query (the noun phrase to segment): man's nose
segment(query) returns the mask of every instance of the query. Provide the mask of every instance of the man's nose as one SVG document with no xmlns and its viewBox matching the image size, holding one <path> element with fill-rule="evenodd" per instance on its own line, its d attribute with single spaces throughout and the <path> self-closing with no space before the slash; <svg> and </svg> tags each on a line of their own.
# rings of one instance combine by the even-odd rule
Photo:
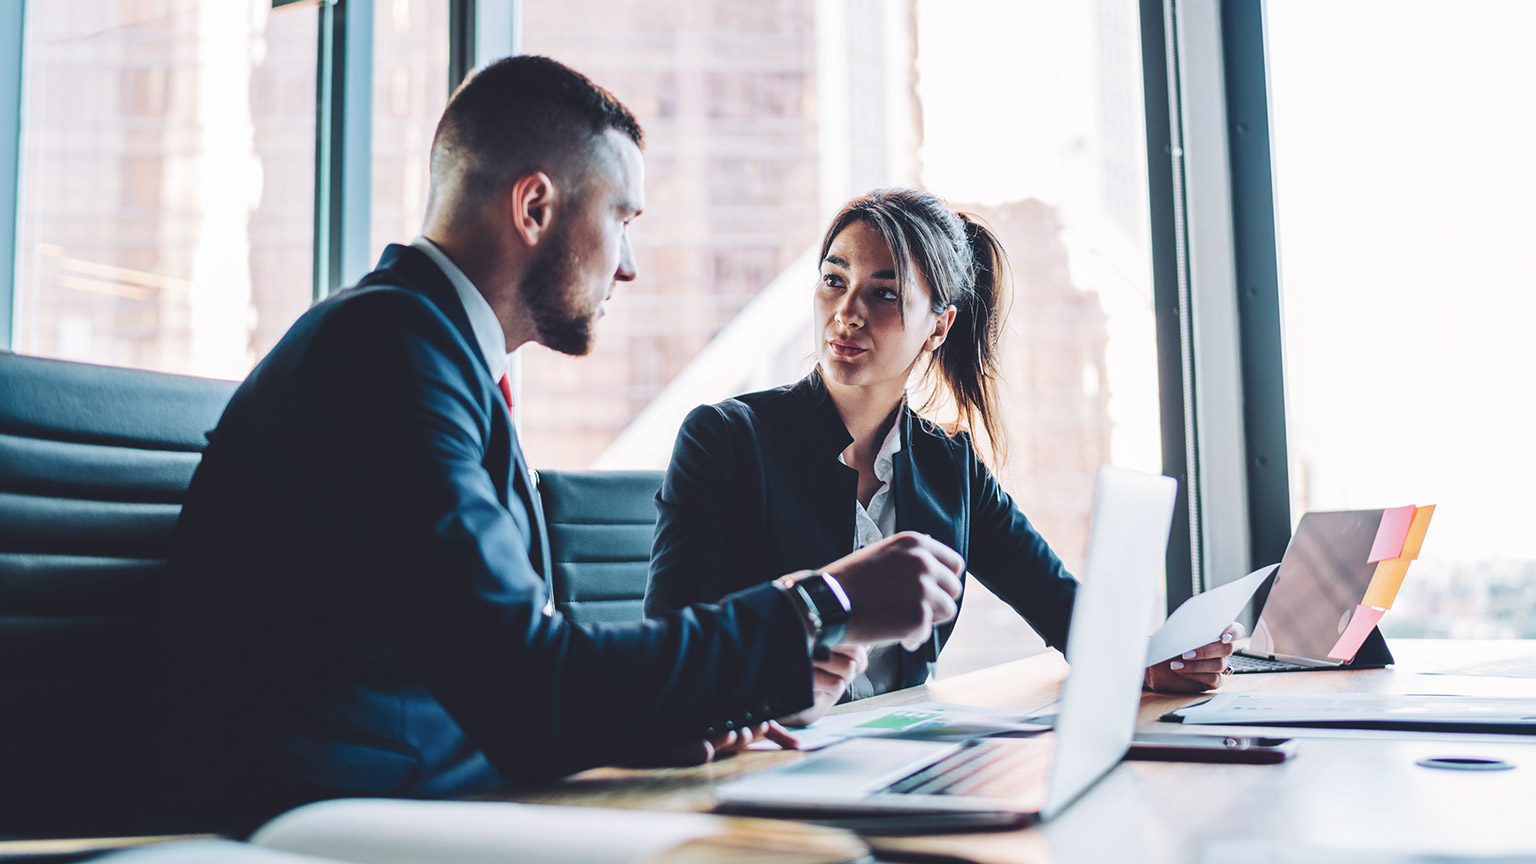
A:
<svg viewBox="0 0 1536 864">
<path fill-rule="evenodd" d="M 616 281 L 632 281 L 637 277 L 638 273 L 636 264 L 627 235 L 622 238 L 619 266 L 615 274 Z"/>
</svg>

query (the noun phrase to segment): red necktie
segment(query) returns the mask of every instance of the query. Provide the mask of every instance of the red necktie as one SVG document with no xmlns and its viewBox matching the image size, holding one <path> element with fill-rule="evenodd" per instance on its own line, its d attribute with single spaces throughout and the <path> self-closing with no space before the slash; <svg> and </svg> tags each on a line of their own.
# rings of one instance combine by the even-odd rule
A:
<svg viewBox="0 0 1536 864">
<path fill-rule="evenodd" d="M 510 414 L 513 407 L 513 399 L 510 380 L 509 373 L 504 373 L 498 383 L 501 392 L 504 398 Z"/>
</svg>

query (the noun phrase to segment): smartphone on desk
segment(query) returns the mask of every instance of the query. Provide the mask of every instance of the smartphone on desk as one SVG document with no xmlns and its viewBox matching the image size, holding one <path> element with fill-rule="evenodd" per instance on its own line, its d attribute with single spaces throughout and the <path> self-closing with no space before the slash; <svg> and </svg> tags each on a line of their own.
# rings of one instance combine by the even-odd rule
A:
<svg viewBox="0 0 1536 864">
<path fill-rule="evenodd" d="M 1293 739 L 1272 737 L 1189 734 L 1138 734 L 1134 738 L 1124 758 L 1130 760 L 1262 764 L 1272 764 L 1284 761 L 1293 750 Z"/>
</svg>

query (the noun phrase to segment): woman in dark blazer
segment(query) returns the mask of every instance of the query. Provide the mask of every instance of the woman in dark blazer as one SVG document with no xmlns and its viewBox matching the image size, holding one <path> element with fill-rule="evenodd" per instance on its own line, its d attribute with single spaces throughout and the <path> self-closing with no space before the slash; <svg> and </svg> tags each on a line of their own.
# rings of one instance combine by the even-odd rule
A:
<svg viewBox="0 0 1536 864">
<path fill-rule="evenodd" d="M 990 472 L 970 434 L 979 431 L 997 453 L 1006 439 L 997 407 L 997 354 L 1007 290 L 1004 251 L 988 228 L 926 192 L 884 189 L 852 201 L 835 217 L 823 240 L 813 314 L 818 338 L 817 369 L 798 383 L 699 407 L 684 420 L 658 500 L 659 514 L 645 606 L 653 617 L 832 559 L 899 530 L 929 534 L 962 554 L 972 575 L 1010 605 L 1054 647 L 1064 648 L 1077 582 Z M 853 699 L 925 682 L 952 625 L 921 645 L 846 646 L 817 664 L 817 705 L 793 720 L 809 722 L 847 692 Z M 1159 689 L 1202 690 L 1217 686 L 1231 648 L 1229 639 L 1149 670 L 1146 683 Z M 928 406 L 946 401 L 957 418 L 947 429 L 919 415 L 906 396 L 917 378 L 929 385 Z"/>
</svg>

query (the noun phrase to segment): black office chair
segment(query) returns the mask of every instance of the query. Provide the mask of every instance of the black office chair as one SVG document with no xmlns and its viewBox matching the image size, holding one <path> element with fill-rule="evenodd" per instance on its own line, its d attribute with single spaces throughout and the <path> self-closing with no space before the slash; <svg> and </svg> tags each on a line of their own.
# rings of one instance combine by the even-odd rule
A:
<svg viewBox="0 0 1536 864">
<path fill-rule="evenodd" d="M 662 479 L 662 471 L 539 471 L 538 484 L 550 537 L 554 600 L 558 609 L 568 618 L 579 623 L 642 621 L 643 601 L 648 574 L 652 538 L 657 517 L 654 498 Z"/>
<path fill-rule="evenodd" d="M 141 705 L 151 666 L 152 616 L 160 601 L 161 580 L 180 503 L 206 443 L 205 432 L 215 424 L 234 388 L 234 383 L 0 353 L 0 835 L 69 835 L 131 832 L 136 788 L 144 775 Z"/>
</svg>

